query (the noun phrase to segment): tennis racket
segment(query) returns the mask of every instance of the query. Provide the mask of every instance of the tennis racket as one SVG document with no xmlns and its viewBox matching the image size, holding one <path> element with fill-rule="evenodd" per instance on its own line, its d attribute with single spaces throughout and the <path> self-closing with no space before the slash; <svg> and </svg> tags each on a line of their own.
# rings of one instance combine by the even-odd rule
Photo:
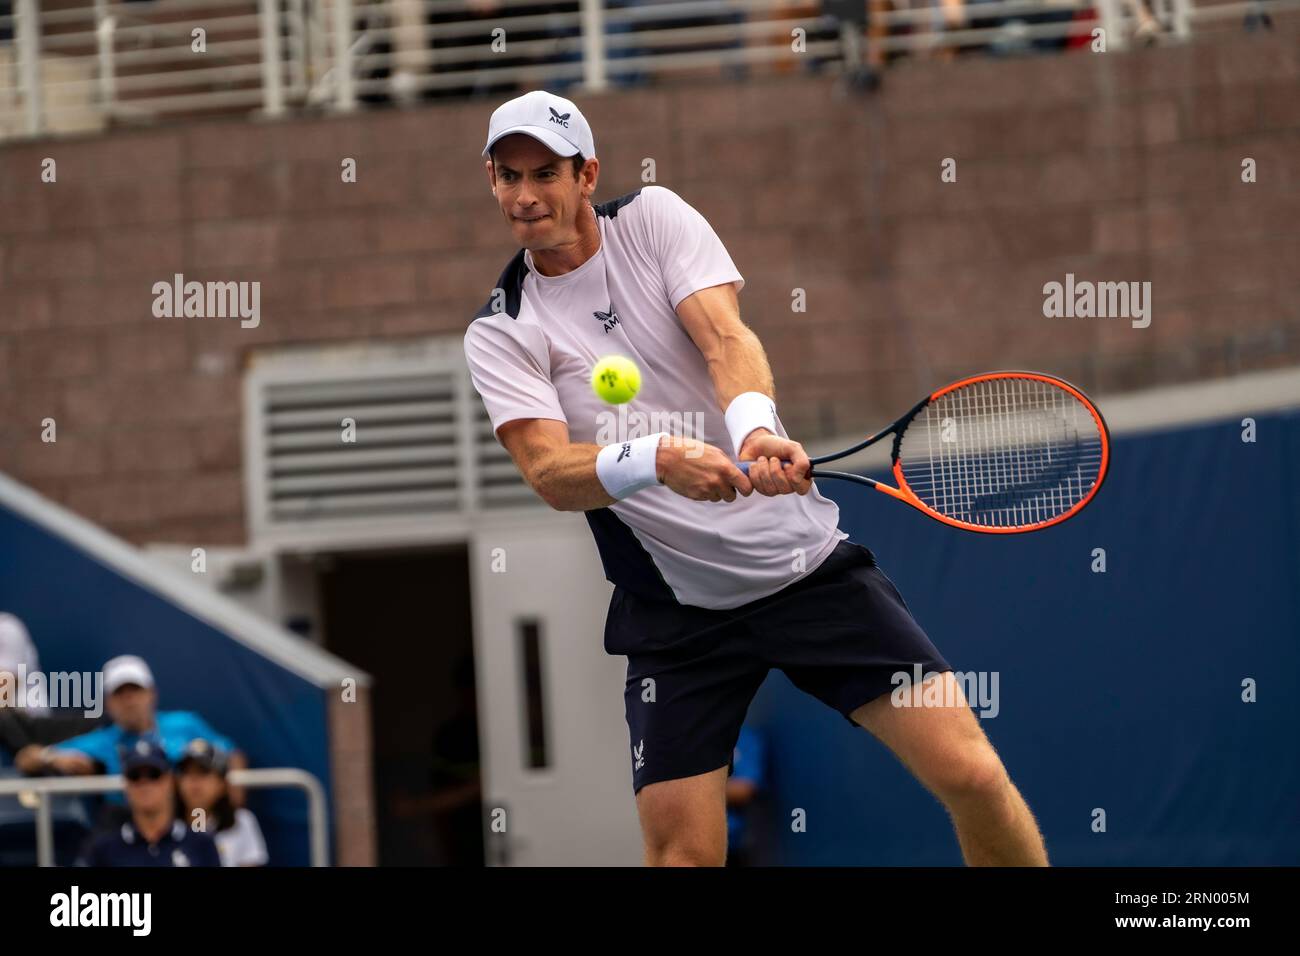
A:
<svg viewBox="0 0 1300 956">
<path fill-rule="evenodd" d="M 1012 533 L 1040 530 L 1075 516 L 1098 493 L 1109 464 L 1109 432 L 1100 412 L 1084 393 L 1059 378 L 1035 372 L 1010 371 L 982 374 L 957 381 L 927 396 L 891 425 L 845 450 L 811 459 L 814 478 L 831 478 L 865 484 L 908 504 L 944 523 L 973 532 Z M 892 434 L 892 472 L 897 487 L 859 475 L 818 467 L 863 450 Z M 748 475 L 748 461 L 738 465 Z"/>
</svg>

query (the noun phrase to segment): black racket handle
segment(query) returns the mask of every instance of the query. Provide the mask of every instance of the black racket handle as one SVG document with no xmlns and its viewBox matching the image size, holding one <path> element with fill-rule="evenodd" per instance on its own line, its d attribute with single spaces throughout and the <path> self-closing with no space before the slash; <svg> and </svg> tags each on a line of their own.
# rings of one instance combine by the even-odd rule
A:
<svg viewBox="0 0 1300 956">
<path fill-rule="evenodd" d="M 747 477 L 749 472 L 749 467 L 752 462 L 748 461 L 738 462 L 738 467 Z M 789 465 L 793 463 L 791 461 L 782 459 L 782 465 Z M 810 475 L 812 472 L 811 467 L 810 469 Z"/>
</svg>

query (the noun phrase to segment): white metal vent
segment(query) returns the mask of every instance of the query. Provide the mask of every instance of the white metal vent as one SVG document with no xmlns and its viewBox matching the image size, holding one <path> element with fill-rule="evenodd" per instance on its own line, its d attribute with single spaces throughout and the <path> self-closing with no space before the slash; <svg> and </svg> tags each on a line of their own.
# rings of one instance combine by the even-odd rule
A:
<svg viewBox="0 0 1300 956">
<path fill-rule="evenodd" d="M 473 391 L 458 340 L 417 346 L 298 350 L 259 358 L 246 383 L 246 459 L 251 520 L 255 538 L 312 539 L 325 530 L 362 526 L 373 531 L 397 524 L 411 532 L 432 522 L 448 525 L 480 510 L 539 504 L 496 439 L 480 399 Z"/>
</svg>

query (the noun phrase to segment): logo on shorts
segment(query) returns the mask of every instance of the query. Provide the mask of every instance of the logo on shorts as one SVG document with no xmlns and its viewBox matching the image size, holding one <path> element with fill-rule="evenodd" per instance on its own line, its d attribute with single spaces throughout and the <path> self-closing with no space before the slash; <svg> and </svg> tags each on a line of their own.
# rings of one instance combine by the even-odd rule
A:
<svg viewBox="0 0 1300 956">
<path fill-rule="evenodd" d="M 634 760 L 634 770 L 640 770 L 644 765 L 644 740 L 642 739 L 638 744 L 632 748 Z"/>
<path fill-rule="evenodd" d="M 593 316 L 600 322 L 601 322 L 606 335 L 621 323 L 614 306 L 611 302 L 609 311 L 607 312 L 597 310 L 593 312 Z"/>
</svg>

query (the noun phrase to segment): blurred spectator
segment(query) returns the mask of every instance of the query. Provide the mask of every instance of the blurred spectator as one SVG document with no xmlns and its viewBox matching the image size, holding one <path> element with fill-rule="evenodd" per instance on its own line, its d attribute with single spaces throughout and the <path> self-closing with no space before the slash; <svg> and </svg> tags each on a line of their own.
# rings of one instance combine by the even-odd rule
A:
<svg viewBox="0 0 1300 956">
<path fill-rule="evenodd" d="M 885 54 L 880 44 L 888 32 L 882 18 L 887 9 L 887 0 L 821 0 L 818 24 L 830 24 L 807 28 L 807 41 L 810 48 L 816 43 L 835 39 L 834 54 L 824 58 L 811 55 L 804 55 L 806 67 L 813 71 L 820 71 L 823 65 L 839 59 L 850 84 L 860 88 L 874 86 L 877 70 L 883 65 Z M 818 11 L 787 8 L 787 12 L 806 17 L 815 16 Z"/>
<path fill-rule="evenodd" d="M 608 77 L 611 83 L 622 86 L 639 86 L 650 82 L 650 73 L 644 68 L 620 69 L 617 61 L 625 59 L 649 55 L 652 51 L 648 49 L 632 45 L 623 45 L 618 41 L 613 45 L 607 43 L 606 50 Z M 607 37 L 620 37 L 638 32 L 639 26 L 635 20 L 619 15 L 613 18 L 605 17 L 605 33 Z M 606 9 L 610 12 L 642 6 L 645 0 L 607 0 Z"/>
<path fill-rule="evenodd" d="M 39 655 L 25 626 L 19 618 L 9 612 L 0 612 L 0 682 L 8 697 L 14 699 L 15 705 L 35 714 L 43 714 L 48 710 L 43 688 L 33 688 L 34 693 L 22 693 L 22 685 L 28 675 L 40 671 Z"/>
<path fill-rule="evenodd" d="M 413 796 L 402 794 L 397 797 L 394 808 L 397 816 L 432 818 L 439 846 L 439 865 L 464 866 L 481 866 L 484 862 L 483 819 L 477 707 L 473 655 L 461 657 L 453 667 L 452 681 L 456 694 L 455 708 L 452 713 L 436 727 L 432 743 L 432 770 L 429 791 Z"/>
<path fill-rule="evenodd" d="M 1057 52 L 1068 49 L 1081 49 L 1091 46 L 1092 38 L 1088 33 L 1057 36 L 1029 36 L 1029 28 L 1049 24 L 1065 25 L 1076 22 L 1094 21 L 1098 18 L 1095 10 L 1054 9 L 1052 3 L 1045 3 L 1042 9 L 1008 14 L 980 15 L 979 7 L 1001 0 L 964 0 L 968 5 L 969 29 L 1002 28 L 989 39 L 962 46 L 963 52 L 984 52 L 996 55 L 1019 55 L 1032 52 Z M 1133 18 L 1133 43 L 1142 46 L 1153 46 L 1161 29 L 1146 0 L 1122 0 L 1122 5 L 1127 7 Z"/>
<path fill-rule="evenodd" d="M 48 747 L 28 746 L 19 751 L 15 762 L 27 774 L 52 772 L 73 775 L 120 772 L 119 754 L 123 748 L 132 748 L 142 737 L 157 740 L 172 759 L 179 758 L 190 741 L 197 737 L 208 739 L 231 754 L 230 767 L 236 769 L 247 767 L 247 761 L 230 739 L 217 732 L 198 714 L 186 711 L 156 712 L 157 694 L 152 673 L 145 661 L 133 654 L 111 658 L 103 667 L 104 689 L 107 695 L 106 709 L 112 724 Z M 238 807 L 244 803 L 242 791 L 231 787 L 231 798 Z M 118 793 L 107 796 L 109 803 L 122 804 Z"/>
<path fill-rule="evenodd" d="M 427 16 L 434 73 L 466 73 L 465 80 L 458 85 L 426 91 L 426 98 L 482 96 L 515 91 L 519 87 L 515 81 L 491 75 L 473 76 L 474 72 L 581 60 L 580 45 L 567 52 L 539 50 L 519 52 L 519 44 L 552 39 L 577 38 L 581 33 L 575 15 L 579 8 L 578 0 L 516 4 L 507 4 L 499 0 L 467 0 L 467 4 L 435 2 Z M 581 78 L 581 70 L 576 70 L 572 77 L 545 79 L 543 85 L 555 91 L 563 91 Z M 499 52 L 493 52 L 493 30 L 503 28 L 505 48 Z M 474 55 L 453 59 L 469 49 Z"/>
<path fill-rule="evenodd" d="M 434 768 L 431 780 L 435 794 L 431 807 L 439 834 L 453 865 L 483 865 L 483 823 L 478 732 L 478 714 L 473 659 L 467 656 L 458 661 L 453 673 L 453 682 L 457 696 L 455 712 L 435 730 L 433 745 Z"/>
<path fill-rule="evenodd" d="M 958 50 L 957 46 L 939 43 L 944 32 L 967 29 L 963 0 L 864 0 L 867 12 L 866 33 L 869 39 L 866 58 L 868 66 L 872 69 L 879 69 L 891 61 L 910 55 L 927 55 L 946 60 L 952 58 Z M 928 45 L 893 49 L 887 52 L 881 46 L 889 38 L 927 35 L 934 41 Z M 927 11 L 921 17 L 898 23 L 888 23 L 885 17 L 896 12 L 914 11 Z M 839 7 L 843 4 L 827 4 L 828 7 Z M 836 16 L 843 15 L 836 9 Z"/>
<path fill-rule="evenodd" d="M 18 753 L 26 747 L 50 745 L 95 729 L 101 723 L 97 717 L 87 717 L 82 710 L 49 709 L 42 695 L 46 684 L 32 685 L 29 679 L 31 675 L 40 672 L 40 662 L 36 648 L 21 620 L 10 613 L 0 612 L 0 767 L 10 766 Z M 29 682 L 25 693 L 22 684 L 24 680 Z"/>
<path fill-rule="evenodd" d="M 1019 26 L 1023 26 L 1023 21 L 1013 21 L 1013 18 L 1005 14 L 983 14 L 981 7 L 1002 2 L 1002 0 L 966 0 L 970 9 L 966 11 L 967 28 L 974 30 L 989 30 L 1001 27 L 1005 28 L 1001 34 L 991 35 L 993 39 L 985 39 L 965 44 L 959 48 L 960 52 L 967 53 L 975 52 L 980 53 L 991 52 L 995 54 L 1006 52 L 1017 52 L 1023 48 L 1023 44 L 1016 46 L 1021 41 L 1013 39 Z"/>
<path fill-rule="evenodd" d="M 1250 6 L 1243 20 L 1243 27 L 1247 32 L 1270 31 L 1274 28 L 1271 17 L 1267 11 L 1260 6 L 1260 0 L 1250 0 Z"/>
<path fill-rule="evenodd" d="M 617 60 L 657 54 L 664 55 L 744 49 L 746 42 L 743 34 L 738 28 L 731 37 L 690 43 L 676 42 L 660 47 L 640 44 L 609 49 L 607 68 L 611 82 L 626 86 L 644 84 L 654 77 L 644 69 L 619 69 Z M 606 24 L 607 35 L 727 25 L 742 25 L 747 18 L 743 7 L 731 10 L 674 17 L 646 17 Z M 613 10 L 673 4 L 680 0 L 606 0 L 607 8 Z M 749 73 L 747 64 L 738 61 L 724 65 L 722 74 L 731 79 L 745 79 Z M 716 72 L 716 66 L 707 66 L 701 70 L 673 68 L 676 75 L 689 75 L 699 72 Z M 782 44 L 788 48 L 790 40 L 788 32 L 783 35 Z M 678 35 L 684 40 L 685 32 Z"/>
<path fill-rule="evenodd" d="M 1147 0 L 1128 0 L 1133 15 L 1137 22 L 1134 28 L 1134 39 L 1139 45 L 1152 46 L 1156 43 L 1160 30 L 1160 25 L 1153 15 Z"/>
<path fill-rule="evenodd" d="M 865 61 L 869 69 L 878 70 L 885 65 L 887 60 L 898 55 L 895 53 L 886 54 L 879 44 L 889 35 L 889 28 L 882 18 L 892 7 L 890 0 L 866 0 L 867 16 L 865 29 L 866 37 Z"/>
<path fill-rule="evenodd" d="M 125 781 L 125 793 L 131 817 L 116 829 L 97 838 L 93 843 L 86 859 L 87 865 L 95 867 L 186 867 L 193 866 L 218 867 L 221 862 L 215 842 L 208 834 L 194 831 L 178 819 L 176 785 L 167 754 L 158 742 L 143 737 L 124 750 L 119 759 Z"/>
<path fill-rule="evenodd" d="M 1092 29 L 1100 25 L 1099 15 L 1095 8 L 1085 8 L 1074 11 L 1073 21 L 1078 31 L 1065 39 L 1065 49 L 1071 51 L 1087 51 L 1093 44 Z"/>
<path fill-rule="evenodd" d="M 752 826 L 753 804 L 767 787 L 766 762 L 766 744 L 762 731 L 743 725 L 733 755 L 733 770 L 726 783 L 726 798 L 728 835 L 727 866 L 750 866 L 753 862 L 753 843 Z"/>
<path fill-rule="evenodd" d="M 189 826 L 204 830 L 214 838 L 223 866 L 264 866 L 268 861 L 267 849 L 260 827 L 254 814 L 246 808 L 235 808 L 230 799 L 226 777 L 228 762 L 226 754 L 207 740 L 197 737 L 186 748 L 177 763 L 178 789 L 185 820 Z"/>
<path fill-rule="evenodd" d="M 1063 26 L 1074 21 L 1075 13 L 1072 9 L 1052 9 L 1049 7 L 1023 18 L 1023 23 L 1031 27 L 1050 24 L 1059 24 Z M 1067 49 L 1068 38 L 1065 34 L 1060 36 L 1035 36 L 1029 42 L 1030 49 L 1036 52 L 1056 53 Z M 1142 0 L 1134 0 L 1134 5 L 1142 8 Z"/>
<path fill-rule="evenodd" d="M 761 18 L 771 21 L 775 31 L 742 32 L 749 15 L 744 7 L 723 1 L 713 8 L 696 12 L 672 10 L 671 16 L 659 18 L 648 15 L 653 7 L 679 0 L 606 0 L 607 70 L 610 82 L 624 86 L 644 85 L 656 79 L 652 66 L 622 67 L 620 61 L 645 56 L 733 51 L 750 46 L 762 48 L 766 71 L 820 70 L 828 59 L 811 54 L 788 53 L 793 26 L 803 26 L 809 45 L 840 38 L 835 18 L 848 22 L 845 11 L 860 6 L 854 17 L 864 35 L 866 66 L 874 71 L 890 59 L 919 52 L 944 59 L 966 52 L 990 52 L 1003 55 L 1066 49 L 1068 37 L 1033 37 L 1027 32 L 1032 26 L 1075 21 L 1079 12 L 1045 3 L 1042 8 L 1009 14 L 981 14 L 978 8 L 1000 0 L 821 0 L 782 0 Z M 455 86 L 424 90 L 425 98 L 460 97 L 514 92 L 518 84 L 495 73 L 505 68 L 581 62 L 581 47 L 575 42 L 566 50 L 553 49 L 545 41 L 576 41 L 581 35 L 577 0 L 510 4 L 504 0 L 436 0 L 427 10 L 416 0 L 394 0 L 386 9 L 392 40 L 378 39 L 372 52 L 382 53 L 382 76 L 392 67 L 391 94 L 401 100 L 413 98 L 422 76 L 459 73 Z M 1122 0 L 1132 15 L 1134 43 L 1154 44 L 1161 28 L 1147 0 Z M 685 29 L 730 26 L 737 29 L 700 42 L 651 42 L 629 39 L 628 35 L 676 29 L 682 41 Z M 944 33 L 1001 27 L 990 39 L 941 44 Z M 890 37 L 924 35 L 923 44 L 885 53 L 880 45 Z M 577 69 L 569 76 L 544 78 L 545 87 L 562 92 L 582 79 Z M 724 65 L 722 74 L 733 79 L 747 78 L 751 67 L 740 61 Z M 920 11 L 921 16 L 906 23 L 886 24 L 884 19 L 891 11 Z M 716 62 L 698 68 L 673 67 L 674 76 L 717 71 Z M 505 50 L 493 52 L 494 29 L 505 29 Z M 626 16 L 632 10 L 644 11 L 646 15 Z M 534 46 L 525 52 L 518 51 L 525 42 Z"/>
<path fill-rule="evenodd" d="M 392 76 L 390 85 L 395 99 L 403 103 L 414 99 L 420 82 L 431 73 L 432 62 L 429 39 L 425 35 L 425 20 L 423 0 L 391 0 L 389 5 L 391 20 Z"/>
</svg>

